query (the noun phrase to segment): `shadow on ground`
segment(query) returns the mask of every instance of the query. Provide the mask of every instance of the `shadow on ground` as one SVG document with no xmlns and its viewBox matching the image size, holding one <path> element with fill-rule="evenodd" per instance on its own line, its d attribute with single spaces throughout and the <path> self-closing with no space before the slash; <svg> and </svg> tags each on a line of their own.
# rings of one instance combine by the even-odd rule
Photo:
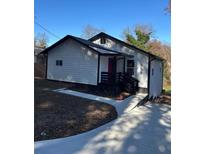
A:
<svg viewBox="0 0 205 154">
<path fill-rule="evenodd" d="M 171 140 L 170 138 L 171 120 L 170 116 L 171 112 L 171 107 L 168 105 L 148 104 L 144 106 L 137 107 L 128 113 L 125 113 L 120 116 L 114 121 L 107 124 L 101 127 L 87 133 L 79 135 L 74 138 L 70 137 L 63 140 L 55 140 L 44 143 L 45 142 L 40 142 L 35 146 L 36 152 L 44 154 L 49 153 L 60 153 L 91 154 L 123 154 L 127 153 L 148 154 L 155 154 L 164 153 L 168 154 L 171 153 Z"/>
<path fill-rule="evenodd" d="M 137 128 L 132 129 L 128 137 L 125 139 L 123 144 L 121 153 L 127 153 L 152 154 L 156 154 L 163 153 L 167 154 L 171 153 L 171 140 L 170 136 L 171 126 L 170 109 L 171 110 L 170 106 L 163 106 L 163 107 L 159 105 L 147 105 L 146 108 L 148 111 L 144 118 L 144 120 L 139 124 Z"/>
<path fill-rule="evenodd" d="M 130 153 L 145 154 L 149 154 L 170 153 L 170 128 L 171 124 L 170 119 L 170 106 L 150 105 L 145 106 L 134 110 L 130 113 L 122 115 L 121 117 L 117 119 L 115 123 L 111 126 L 111 130 L 107 130 L 98 134 L 98 135 L 87 144 L 84 147 L 79 153 L 101 153 L 112 154 L 116 153 L 121 154 Z"/>
</svg>

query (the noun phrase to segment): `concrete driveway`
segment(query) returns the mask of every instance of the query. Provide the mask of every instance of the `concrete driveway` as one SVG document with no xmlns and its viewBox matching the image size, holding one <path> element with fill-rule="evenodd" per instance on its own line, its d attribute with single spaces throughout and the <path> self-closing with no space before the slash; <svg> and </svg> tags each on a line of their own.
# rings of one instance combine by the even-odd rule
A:
<svg viewBox="0 0 205 154">
<path fill-rule="evenodd" d="M 157 154 L 162 153 L 167 154 L 171 153 L 171 141 L 170 137 L 171 123 L 171 107 L 167 105 L 163 105 L 151 104 L 148 103 L 144 106 L 136 107 L 130 111 L 122 113 L 117 119 L 98 128 L 88 132 L 75 136 L 58 139 L 36 142 L 35 145 L 35 154 L 127 154 L 131 153 L 138 154 Z"/>
</svg>

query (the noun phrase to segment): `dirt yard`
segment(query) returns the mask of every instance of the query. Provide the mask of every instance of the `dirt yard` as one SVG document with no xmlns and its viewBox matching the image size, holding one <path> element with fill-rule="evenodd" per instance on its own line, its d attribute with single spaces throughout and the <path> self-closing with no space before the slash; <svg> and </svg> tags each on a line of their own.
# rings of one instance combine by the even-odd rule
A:
<svg viewBox="0 0 205 154">
<path fill-rule="evenodd" d="M 34 131 L 34 140 L 37 141 L 57 138 L 70 136 L 78 134 L 93 129 L 113 120 L 117 117 L 117 113 L 114 107 L 110 105 L 103 103 L 82 98 L 63 94 L 50 91 L 59 88 L 66 88 L 69 84 L 58 82 L 49 81 L 42 79 L 35 79 L 35 85 L 34 110 L 35 108 L 34 117 L 34 122 L 35 126 Z"/>
<path fill-rule="evenodd" d="M 105 97 L 111 98 L 117 100 L 122 100 L 130 96 L 131 96 L 131 94 L 125 91 L 118 90 L 116 91 L 113 86 L 103 87 L 100 86 L 98 87 L 90 85 L 88 85 L 69 83 L 67 87 L 67 89 L 73 90 L 75 91 L 82 92 L 95 95 Z"/>
</svg>

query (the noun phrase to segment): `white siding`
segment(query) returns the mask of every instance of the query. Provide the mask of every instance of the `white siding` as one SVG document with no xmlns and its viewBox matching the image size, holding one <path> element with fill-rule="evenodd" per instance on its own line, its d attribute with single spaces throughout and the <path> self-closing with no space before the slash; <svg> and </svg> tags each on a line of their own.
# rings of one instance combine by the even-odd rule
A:
<svg viewBox="0 0 205 154">
<path fill-rule="evenodd" d="M 134 55 L 135 66 L 134 73 L 134 77 L 138 79 L 139 81 L 139 87 L 146 88 L 147 88 L 148 82 L 148 62 L 149 60 L 147 56 L 140 53 L 137 53 L 137 51 Z"/>
<path fill-rule="evenodd" d="M 117 63 L 116 65 L 117 69 L 116 67 L 117 70 L 117 74 L 119 72 L 123 72 L 123 63 L 124 63 L 123 59 L 121 59 L 117 60 L 116 64 Z"/>
<path fill-rule="evenodd" d="M 48 58 L 47 77 L 48 79 L 78 83 L 97 85 L 97 74 L 98 58 L 98 54 L 94 52 L 86 47 L 75 41 L 70 39 L 68 39 L 56 47 L 52 49 L 48 53 Z M 63 60 L 63 65 L 61 66 L 56 66 L 56 60 Z"/>
<path fill-rule="evenodd" d="M 133 77 L 134 77 L 139 80 L 139 87 L 143 88 L 147 88 L 148 83 L 148 56 L 141 53 L 136 50 L 135 51 L 129 48 L 128 48 L 121 44 L 113 41 L 107 38 L 106 39 L 106 44 L 100 44 L 100 39 L 93 41 L 94 43 L 102 45 L 111 49 L 118 50 L 125 53 L 132 55 L 134 55 L 134 60 L 135 64 L 134 73 Z M 127 67 L 125 67 L 125 72 L 127 69 Z M 127 59 L 131 59 L 130 58 L 126 58 L 126 60 L 127 62 Z"/>
<path fill-rule="evenodd" d="M 101 82 L 101 72 L 108 72 L 108 58 L 110 57 L 106 56 L 100 56 L 100 65 L 99 72 L 100 70 L 99 78 L 99 82 Z"/>
<path fill-rule="evenodd" d="M 158 60 L 152 60 L 150 66 L 151 64 L 150 69 L 150 88 L 149 93 L 150 95 L 148 96 L 152 97 L 156 97 L 160 95 L 162 90 L 163 79 L 162 74 L 162 62 Z M 154 71 L 153 73 L 151 72 Z"/>
</svg>

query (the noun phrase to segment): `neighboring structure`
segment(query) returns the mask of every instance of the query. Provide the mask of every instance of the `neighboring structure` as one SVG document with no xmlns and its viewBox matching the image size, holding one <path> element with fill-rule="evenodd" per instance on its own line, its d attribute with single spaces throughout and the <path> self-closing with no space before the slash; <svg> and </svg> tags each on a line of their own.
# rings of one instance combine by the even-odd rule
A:
<svg viewBox="0 0 205 154">
<path fill-rule="evenodd" d="M 46 56 L 43 54 L 39 54 L 45 49 L 37 47 L 35 45 L 34 50 L 34 77 L 36 77 L 45 78 L 46 70 Z"/>
<path fill-rule="evenodd" d="M 35 46 L 34 49 L 34 63 L 43 64 L 45 64 L 46 60 L 46 58 L 43 54 L 39 54 L 45 49 L 38 47 Z"/>
<path fill-rule="evenodd" d="M 156 97 L 160 95 L 162 90 L 163 84 L 163 60 L 157 56 L 153 55 L 126 43 L 107 34 L 103 33 L 100 33 L 88 40 L 86 40 L 76 37 L 68 35 L 62 39 L 46 49 L 42 52 L 47 56 L 47 62 L 46 78 L 52 80 L 64 81 L 69 82 L 85 84 L 96 85 L 110 85 L 115 86 L 120 85 L 130 90 L 148 92 L 150 97 Z"/>
</svg>

